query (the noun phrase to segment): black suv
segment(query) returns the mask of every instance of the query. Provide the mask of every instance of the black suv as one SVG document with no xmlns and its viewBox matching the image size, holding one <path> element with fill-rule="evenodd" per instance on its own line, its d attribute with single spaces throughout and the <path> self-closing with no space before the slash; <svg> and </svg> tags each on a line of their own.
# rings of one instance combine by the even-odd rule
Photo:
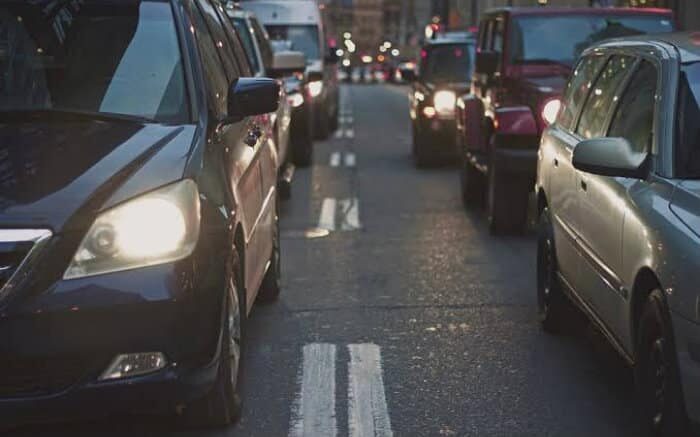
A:
<svg viewBox="0 0 700 437">
<path fill-rule="evenodd" d="M 200 425 L 226 425 L 238 417 L 239 403 L 236 393 L 244 322 L 256 296 L 270 300 L 279 295 L 279 246 L 275 188 L 277 165 L 268 117 L 278 106 L 279 86 L 275 80 L 243 78 L 252 74 L 239 40 L 220 5 L 212 0 L 101 0 L 34 2 L 11 0 L 0 3 L 0 83 L 0 357 L 0 426 L 51 418 L 131 412 L 178 412 Z"/>
<path fill-rule="evenodd" d="M 409 96 L 413 138 L 413 154 L 416 165 L 421 166 L 428 164 L 439 158 L 455 158 L 457 154 L 455 141 L 456 135 L 455 108 L 457 97 L 470 89 L 475 53 L 475 40 L 471 35 L 458 33 L 444 35 L 426 42 L 420 53 L 421 58 L 418 74 L 412 74 L 409 70 L 407 79 L 414 82 Z"/>
</svg>

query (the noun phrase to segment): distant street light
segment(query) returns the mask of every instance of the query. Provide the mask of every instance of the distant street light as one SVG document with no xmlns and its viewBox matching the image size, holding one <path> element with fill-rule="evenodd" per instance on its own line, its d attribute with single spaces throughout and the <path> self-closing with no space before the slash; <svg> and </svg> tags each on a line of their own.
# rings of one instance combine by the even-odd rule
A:
<svg viewBox="0 0 700 437">
<path fill-rule="evenodd" d="M 342 65 L 345 67 L 349 67 L 351 65 L 351 61 L 349 59 L 345 59 L 342 61 Z"/>
<path fill-rule="evenodd" d="M 353 37 L 352 36 L 350 32 L 345 32 L 343 35 L 343 36 L 345 40 L 349 40 Z"/>
<path fill-rule="evenodd" d="M 400 51 L 397 49 L 393 49 L 391 52 L 392 56 L 396 57 L 400 55 Z"/>
<path fill-rule="evenodd" d="M 340 49 L 338 49 L 336 50 L 336 54 L 338 57 L 342 57 L 344 54 L 344 50 Z"/>
</svg>

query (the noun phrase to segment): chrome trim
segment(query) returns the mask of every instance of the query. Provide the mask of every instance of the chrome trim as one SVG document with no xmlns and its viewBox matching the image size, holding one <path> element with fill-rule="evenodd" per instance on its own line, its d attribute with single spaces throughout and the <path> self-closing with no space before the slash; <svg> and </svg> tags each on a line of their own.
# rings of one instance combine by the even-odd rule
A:
<svg viewBox="0 0 700 437">
<path fill-rule="evenodd" d="M 34 244 L 17 267 L 13 273 L 0 290 L 0 302 L 6 298 L 11 293 L 18 283 L 22 281 L 26 276 L 29 267 L 43 248 L 53 235 L 52 231 L 45 229 L 0 229 L 0 243 L 4 242 L 8 243 L 33 242 Z"/>
</svg>

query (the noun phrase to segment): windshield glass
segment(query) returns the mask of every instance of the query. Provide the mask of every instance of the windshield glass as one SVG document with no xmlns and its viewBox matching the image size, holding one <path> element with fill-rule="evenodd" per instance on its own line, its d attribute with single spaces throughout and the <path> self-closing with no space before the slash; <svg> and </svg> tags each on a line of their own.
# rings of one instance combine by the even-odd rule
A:
<svg viewBox="0 0 700 437">
<path fill-rule="evenodd" d="M 695 63 L 683 67 L 681 72 L 679 94 L 679 104 L 677 112 L 677 147 L 676 160 L 679 177 L 700 178 L 700 125 L 698 121 L 700 117 L 700 63 Z"/>
<path fill-rule="evenodd" d="M 514 19 L 511 35 L 510 54 L 513 64 L 540 63 L 554 62 L 572 66 L 582 51 L 591 45 L 604 39 L 649 33 L 657 33 L 670 32 L 674 30 L 672 21 L 667 17 L 647 16 L 595 16 L 576 15 L 572 16 L 543 16 L 521 17 Z"/>
<path fill-rule="evenodd" d="M 271 40 L 287 40 L 291 42 L 291 50 L 300 51 L 305 54 L 307 61 L 314 61 L 320 59 L 320 50 L 318 28 L 313 25 L 268 25 L 266 28 L 269 34 Z"/>
<path fill-rule="evenodd" d="M 471 79 L 474 54 L 474 46 L 470 44 L 456 44 L 452 45 L 437 45 L 427 49 L 420 71 L 421 75 L 421 79 L 427 82 L 467 82 Z"/>
<path fill-rule="evenodd" d="M 232 21 L 239 35 L 245 49 L 247 58 L 248 58 L 250 64 L 255 72 L 260 72 L 260 65 L 257 58 L 255 54 L 254 44 L 250 30 L 244 18 L 234 18 Z"/>
<path fill-rule="evenodd" d="M 176 122 L 186 120 L 188 113 L 186 91 L 178 40 L 170 3 L 157 1 L 90 1 L 40 2 L 14 1 L 0 4 L 0 111 L 21 111 L 54 110 L 108 113 L 142 117 L 161 122 Z"/>
</svg>

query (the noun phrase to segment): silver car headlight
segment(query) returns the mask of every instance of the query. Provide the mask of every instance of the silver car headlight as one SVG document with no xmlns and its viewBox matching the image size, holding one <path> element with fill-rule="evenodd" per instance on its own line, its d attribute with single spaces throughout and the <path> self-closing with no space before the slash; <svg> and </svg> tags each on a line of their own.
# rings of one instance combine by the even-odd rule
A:
<svg viewBox="0 0 700 437">
<path fill-rule="evenodd" d="M 84 238 L 64 275 L 64 279 L 71 279 L 155 265 L 179 260 L 188 256 L 193 252 L 198 240 L 200 224 L 200 209 L 198 188 L 193 180 L 184 180 L 135 198 L 108 210 L 99 215 Z"/>
</svg>

